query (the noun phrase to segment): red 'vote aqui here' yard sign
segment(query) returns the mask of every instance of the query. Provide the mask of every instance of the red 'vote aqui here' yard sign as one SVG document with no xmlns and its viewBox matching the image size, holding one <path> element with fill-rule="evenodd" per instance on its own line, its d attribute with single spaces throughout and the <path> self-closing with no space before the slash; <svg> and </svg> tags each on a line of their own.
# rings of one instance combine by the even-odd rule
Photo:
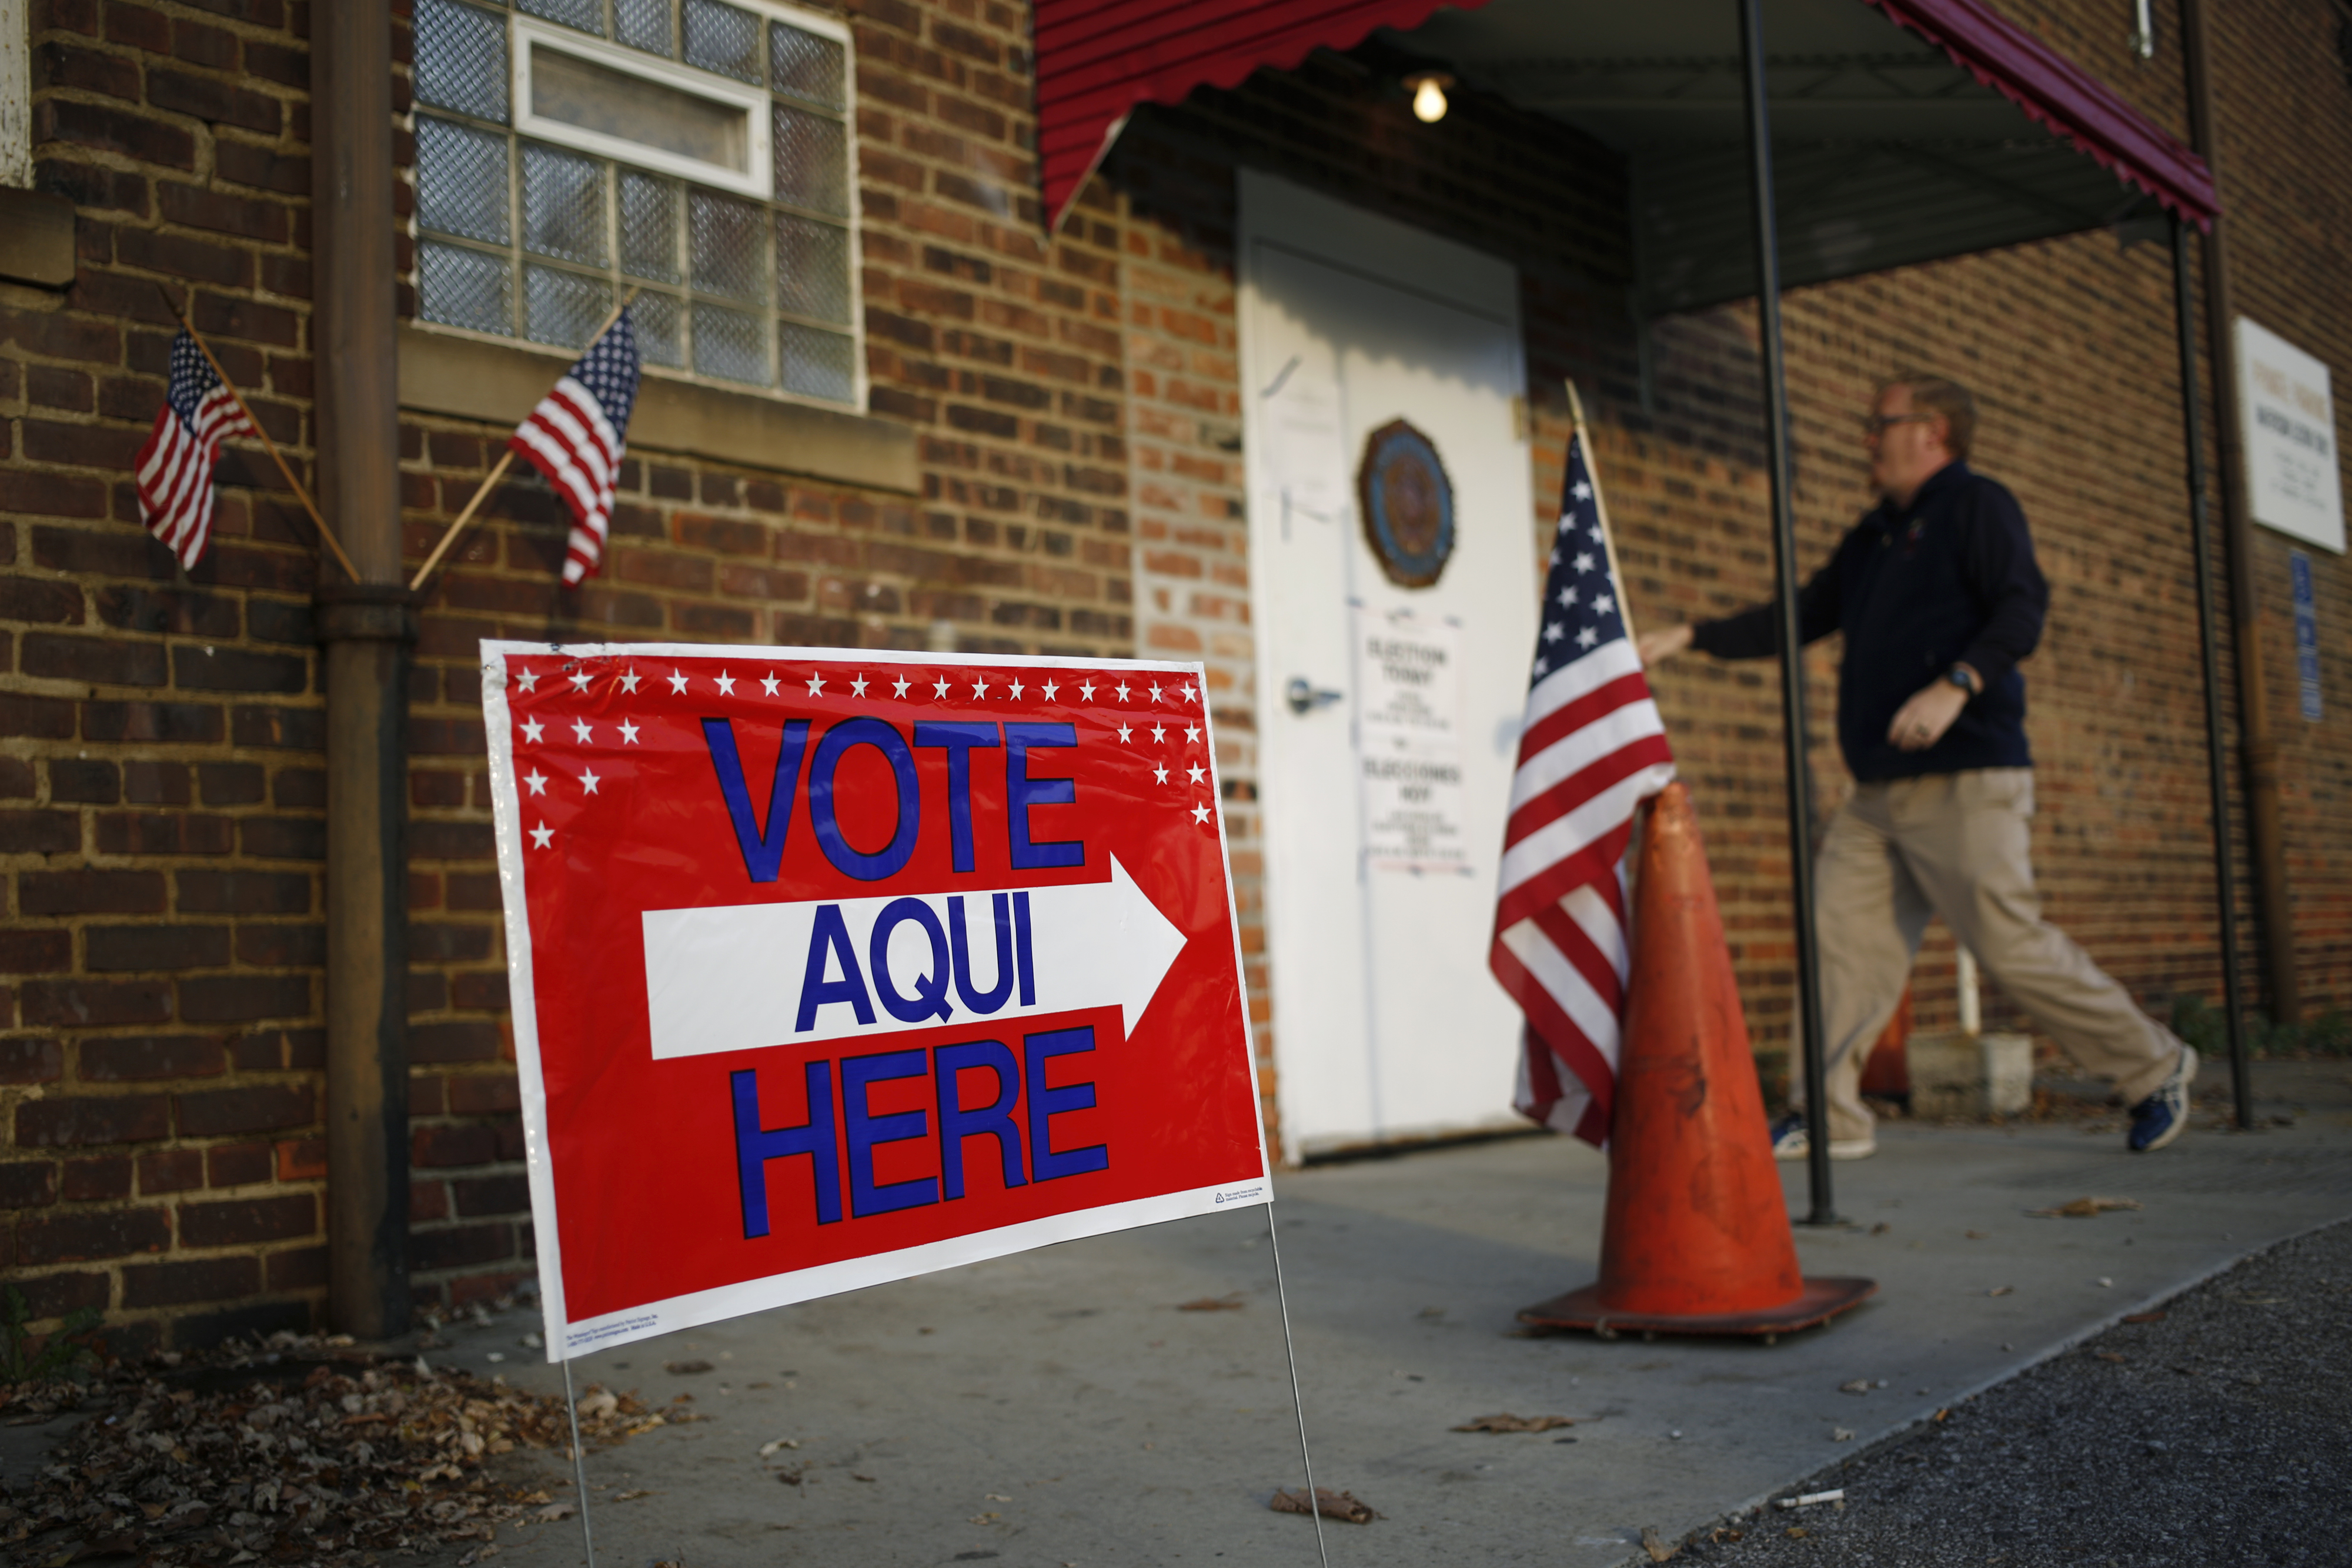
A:
<svg viewBox="0 0 2352 1568">
<path fill-rule="evenodd" d="M 551 1358 L 1061 1240 L 1270 1198 L 1205 688 L 1198 664 L 778 648 L 484 642 L 485 706 L 530 1177 Z"/>
</svg>

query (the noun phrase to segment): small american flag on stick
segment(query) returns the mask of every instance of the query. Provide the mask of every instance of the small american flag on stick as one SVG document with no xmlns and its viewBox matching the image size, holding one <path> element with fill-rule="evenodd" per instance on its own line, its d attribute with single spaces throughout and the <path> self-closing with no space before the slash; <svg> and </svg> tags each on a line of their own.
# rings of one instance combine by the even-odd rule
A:
<svg viewBox="0 0 2352 1568">
<path fill-rule="evenodd" d="M 171 346 L 165 402 L 135 460 L 136 491 L 142 525 L 177 556 L 184 569 L 194 569 L 209 544 L 215 510 L 214 477 L 223 438 L 260 434 L 236 393 L 216 371 L 190 332 L 183 327 Z"/>
<path fill-rule="evenodd" d="M 562 497 L 573 517 L 562 578 L 566 585 L 575 585 L 599 570 L 606 542 L 626 430 L 642 374 L 629 309 L 625 307 L 509 438 L 509 449 L 537 468 Z"/>
<path fill-rule="evenodd" d="M 1490 967 L 1526 1016 L 1525 1047 L 1515 1104 L 1530 1119 L 1600 1145 L 1608 1140 L 1628 966 L 1625 853 L 1638 806 L 1670 782 L 1675 770 L 1661 719 L 1625 622 L 1597 486 L 1590 470 L 1580 417 L 1567 453 L 1566 493 L 1549 561 L 1507 831 Z"/>
</svg>

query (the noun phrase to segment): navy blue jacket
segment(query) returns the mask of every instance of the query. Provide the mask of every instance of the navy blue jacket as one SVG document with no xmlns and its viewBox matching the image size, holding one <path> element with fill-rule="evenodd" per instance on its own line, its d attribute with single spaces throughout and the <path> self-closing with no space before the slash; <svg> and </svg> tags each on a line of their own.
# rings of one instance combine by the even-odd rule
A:
<svg viewBox="0 0 2352 1568">
<path fill-rule="evenodd" d="M 2004 486 L 1956 461 L 1928 478 L 1905 510 L 1883 502 L 1847 535 L 1829 562 L 1801 590 L 1798 605 L 1801 641 L 1809 643 L 1837 631 L 1845 635 L 1837 708 L 1840 743 L 1853 777 L 1865 782 L 1989 768 L 2032 766 L 2024 730 L 2025 681 L 2016 667 L 2037 645 L 2049 600 L 2020 504 Z M 1918 689 L 1945 675 L 1956 662 L 1968 663 L 1984 685 L 1934 747 L 1903 751 L 1885 738 L 1894 716 Z M 1694 627 L 1695 646 L 1721 658 L 1771 656 L 1778 649 L 1777 608 L 1769 605 Z"/>
</svg>

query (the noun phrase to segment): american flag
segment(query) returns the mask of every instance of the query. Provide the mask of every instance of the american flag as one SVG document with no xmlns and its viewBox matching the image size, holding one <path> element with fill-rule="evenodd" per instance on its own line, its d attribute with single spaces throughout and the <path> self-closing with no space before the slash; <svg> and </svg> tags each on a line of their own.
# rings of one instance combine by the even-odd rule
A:
<svg viewBox="0 0 2352 1568">
<path fill-rule="evenodd" d="M 177 556 L 184 569 L 194 569 L 208 545 L 215 507 L 214 478 L 220 442 L 226 437 L 258 434 L 231 391 L 185 328 L 175 336 L 170 354 L 165 402 L 135 460 L 136 490 L 142 524 Z"/>
<path fill-rule="evenodd" d="M 1621 612 L 1600 507 L 1580 432 L 1570 444 L 1564 504 L 1550 554 L 1502 863 L 1490 967 L 1526 1016 L 1525 1046 L 1515 1105 L 1532 1120 L 1601 1145 L 1608 1139 L 1628 965 L 1625 854 L 1637 807 L 1670 782 L 1675 769 L 1663 723 Z"/>
<path fill-rule="evenodd" d="M 575 585 L 599 570 L 606 540 L 627 425 L 640 382 L 641 364 L 629 312 L 625 308 L 515 432 L 508 445 L 546 476 L 574 517 L 562 577 L 566 585 Z"/>
</svg>

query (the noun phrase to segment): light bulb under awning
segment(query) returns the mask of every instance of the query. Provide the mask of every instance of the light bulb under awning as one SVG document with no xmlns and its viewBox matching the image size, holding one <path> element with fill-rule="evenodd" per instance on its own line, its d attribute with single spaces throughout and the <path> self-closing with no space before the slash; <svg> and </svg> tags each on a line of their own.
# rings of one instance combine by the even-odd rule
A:
<svg viewBox="0 0 2352 1568">
<path fill-rule="evenodd" d="M 1425 123 L 1433 123 L 1444 118 L 1449 107 L 1444 89 L 1453 84 L 1453 78 L 1442 73 L 1429 72 L 1406 78 L 1404 84 L 1414 91 L 1411 108 L 1416 118 Z"/>
</svg>

